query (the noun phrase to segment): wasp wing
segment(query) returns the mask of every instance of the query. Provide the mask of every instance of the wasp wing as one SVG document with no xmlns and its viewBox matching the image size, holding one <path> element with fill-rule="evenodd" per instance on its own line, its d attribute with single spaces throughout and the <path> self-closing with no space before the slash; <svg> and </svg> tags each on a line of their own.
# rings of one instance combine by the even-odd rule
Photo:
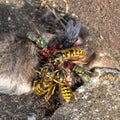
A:
<svg viewBox="0 0 120 120">
<path fill-rule="evenodd" d="M 63 47 L 64 49 L 72 47 L 73 44 L 77 41 L 81 27 L 83 25 L 79 24 L 79 23 L 74 26 L 73 24 L 73 20 L 70 20 L 67 24 L 66 29 L 65 36 L 64 34 L 64 39 L 62 41 Z"/>
<path fill-rule="evenodd" d="M 65 40 L 69 41 L 73 42 L 71 41 L 75 42 L 74 41 L 78 36 L 81 28 L 81 24 L 79 24 L 79 23 L 74 26 L 73 24 L 73 20 L 71 20 L 67 23 L 65 36 L 67 39 Z"/>
</svg>

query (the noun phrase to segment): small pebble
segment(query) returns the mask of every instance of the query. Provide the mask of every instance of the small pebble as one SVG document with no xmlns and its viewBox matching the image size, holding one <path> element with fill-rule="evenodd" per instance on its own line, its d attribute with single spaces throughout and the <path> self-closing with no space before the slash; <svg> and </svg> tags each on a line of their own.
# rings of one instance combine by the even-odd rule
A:
<svg viewBox="0 0 120 120">
<path fill-rule="evenodd" d="M 27 120 L 36 120 L 36 118 L 33 114 L 33 116 L 28 116 Z"/>
<path fill-rule="evenodd" d="M 11 19 L 10 15 L 8 18 L 8 21 L 12 20 Z"/>
<path fill-rule="evenodd" d="M 6 0 L 7 5 L 9 2 L 10 1 Z"/>
</svg>

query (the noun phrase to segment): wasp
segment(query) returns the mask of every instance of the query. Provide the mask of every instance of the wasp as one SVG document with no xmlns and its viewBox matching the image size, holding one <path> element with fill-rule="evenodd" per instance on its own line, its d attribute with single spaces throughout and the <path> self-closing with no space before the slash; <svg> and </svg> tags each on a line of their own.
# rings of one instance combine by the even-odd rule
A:
<svg viewBox="0 0 120 120">
<path fill-rule="evenodd" d="M 33 85 L 35 88 L 35 93 L 38 95 L 45 95 L 45 100 L 48 101 L 54 93 L 54 91 L 56 87 L 56 85 L 54 81 L 53 80 L 54 75 L 53 72 L 54 74 L 52 66 L 46 65 L 44 66 L 42 67 L 44 68 L 40 68 L 40 71 L 35 70 L 35 72 L 37 72 L 38 73 L 40 78 L 41 78 L 40 81 L 36 80 L 33 81 Z"/>
<path fill-rule="evenodd" d="M 63 99 L 68 103 L 69 103 L 73 95 L 72 91 L 69 84 L 68 83 L 67 78 L 66 80 L 66 75 L 65 70 L 61 69 L 59 71 L 58 67 L 57 69 L 53 69 L 53 66 L 45 65 L 47 66 L 43 66 L 43 68 L 40 68 L 39 71 L 35 70 L 35 72 L 36 72 L 40 75 L 38 76 L 42 79 L 40 81 L 36 80 L 33 81 L 33 85 L 35 88 L 35 93 L 38 95 L 45 95 L 45 100 L 48 101 L 54 93 L 55 90 L 57 85 L 59 86 L 59 89 L 61 93 Z"/>
<path fill-rule="evenodd" d="M 54 54 L 50 56 L 49 61 L 51 63 L 63 63 L 64 61 L 68 61 L 68 60 L 76 62 L 77 61 L 79 61 L 79 63 L 86 64 L 87 64 L 84 60 L 86 56 L 86 52 L 83 50 L 79 48 L 71 48 L 64 50 L 60 50 L 58 51 Z"/>
<path fill-rule="evenodd" d="M 69 84 L 68 83 L 66 76 L 66 74 L 64 70 L 56 70 L 55 75 L 54 81 L 57 83 L 58 83 L 60 92 L 61 92 L 62 98 L 66 101 L 64 102 L 69 103 L 72 97 L 73 97 L 73 93 L 71 89 Z"/>
</svg>

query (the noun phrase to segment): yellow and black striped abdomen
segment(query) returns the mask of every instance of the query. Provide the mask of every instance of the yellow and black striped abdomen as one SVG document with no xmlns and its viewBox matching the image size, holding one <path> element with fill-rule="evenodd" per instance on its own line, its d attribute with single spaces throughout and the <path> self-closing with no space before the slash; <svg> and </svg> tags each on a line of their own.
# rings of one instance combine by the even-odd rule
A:
<svg viewBox="0 0 120 120">
<path fill-rule="evenodd" d="M 62 96 L 63 99 L 68 103 L 69 103 L 73 95 L 71 88 L 65 84 L 60 84 L 60 88 Z"/>
<path fill-rule="evenodd" d="M 49 81 L 50 82 L 43 80 L 41 82 L 36 85 L 35 92 L 37 95 L 41 95 L 47 93 L 48 91 L 48 90 L 52 84 L 52 83 L 53 82 Z"/>
<path fill-rule="evenodd" d="M 62 58 L 63 62 L 65 60 L 72 60 L 73 58 L 73 60 L 77 58 L 84 58 L 86 55 L 85 51 L 79 48 L 68 48 L 70 49 L 62 50 L 61 51 Z M 59 52 L 60 54 L 60 51 Z"/>
<path fill-rule="evenodd" d="M 60 50 L 55 54 L 50 56 L 52 57 L 49 58 L 49 62 L 52 63 L 61 63 L 65 61 L 66 60 L 75 60 L 79 58 L 84 58 L 86 55 L 85 51 L 79 48 L 68 48 L 70 49 Z"/>
<path fill-rule="evenodd" d="M 72 57 L 77 57 L 75 56 L 84 57 L 86 55 L 85 51 L 79 48 L 70 48 L 69 50 L 71 58 Z"/>
</svg>

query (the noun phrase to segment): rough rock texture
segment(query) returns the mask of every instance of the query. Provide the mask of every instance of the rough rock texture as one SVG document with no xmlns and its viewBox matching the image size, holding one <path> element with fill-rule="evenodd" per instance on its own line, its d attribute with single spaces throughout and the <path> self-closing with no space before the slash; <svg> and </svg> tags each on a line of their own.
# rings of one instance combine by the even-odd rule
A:
<svg viewBox="0 0 120 120">
<path fill-rule="evenodd" d="M 119 41 L 120 36 L 119 31 L 120 33 L 120 26 L 119 28 L 120 20 L 120 9 L 119 11 L 120 4 L 119 0 L 113 0 L 115 1 L 107 0 L 97 0 L 99 1 L 93 0 L 86 0 L 88 1 L 80 0 L 76 0 L 76 2 L 73 1 L 75 0 L 71 0 L 69 5 L 71 12 L 76 14 L 77 17 L 78 15 L 77 21 L 79 21 L 83 23 L 87 26 L 88 26 L 89 32 L 88 42 L 88 46 L 93 49 L 96 53 L 96 57 L 97 56 L 93 63 L 89 66 L 91 67 L 89 68 L 98 66 L 101 67 L 101 66 L 106 67 L 116 68 L 120 69 L 120 39 Z M 108 64 L 109 63 L 111 64 Z"/>
<path fill-rule="evenodd" d="M 30 15 L 34 9 L 27 3 L 23 1 L 19 1 L 19 7 L 18 4 L 14 1 L 3 1 L 5 2 L 0 2 L 1 3 L 0 6 L 0 93 L 15 94 L 20 95 L 18 94 L 28 93 L 33 90 L 31 86 L 31 82 L 32 82 L 35 75 L 33 68 L 37 66 L 38 62 L 37 49 L 33 43 L 27 39 L 25 38 L 25 34 L 28 32 L 34 31 L 35 34 L 37 30 L 36 31 L 37 28 L 33 21 L 34 17 L 33 19 Z M 45 34 L 43 37 L 47 39 L 48 42 L 51 39 L 52 35 L 50 34 Z"/>
<path fill-rule="evenodd" d="M 68 105 L 66 104 L 62 106 L 56 110 L 51 118 L 51 120 L 81 120 L 79 119 L 86 120 L 119 120 L 120 114 L 119 116 L 120 106 L 120 72 L 118 71 L 113 70 L 109 69 L 104 69 L 97 68 L 99 69 L 95 69 L 95 74 L 97 74 L 93 77 L 91 79 L 90 83 L 87 84 L 77 89 L 77 91 L 78 97 L 76 101 L 72 102 L 69 104 Z"/>
<path fill-rule="evenodd" d="M 33 67 L 34 67 L 37 65 L 38 61 L 36 49 L 34 44 L 33 44 L 27 40 L 23 39 L 19 39 L 17 38 L 15 33 L 1 33 L 0 40 L 0 77 L 0 93 L 15 94 L 19 95 L 24 93 L 28 93 L 33 90 L 32 89 L 31 83 L 33 79 L 34 76 L 35 78 L 35 75 L 33 71 Z"/>
</svg>

